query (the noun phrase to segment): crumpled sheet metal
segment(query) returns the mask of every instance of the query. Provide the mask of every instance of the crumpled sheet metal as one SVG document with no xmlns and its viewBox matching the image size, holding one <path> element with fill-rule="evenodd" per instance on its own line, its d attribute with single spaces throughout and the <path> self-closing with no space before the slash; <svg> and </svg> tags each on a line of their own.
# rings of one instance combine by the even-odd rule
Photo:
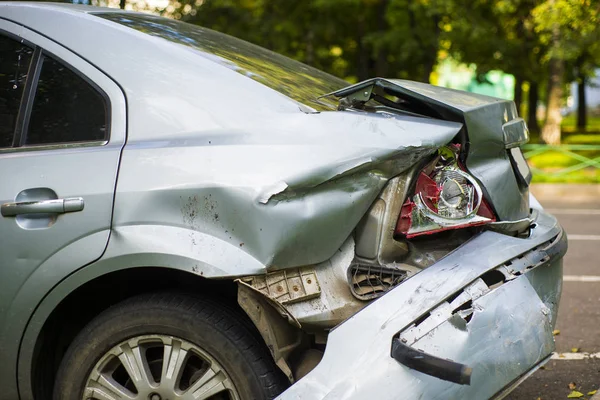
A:
<svg viewBox="0 0 600 400">
<path fill-rule="evenodd" d="M 315 264 L 328 260 L 346 239 L 389 179 L 405 170 L 451 140 L 462 127 L 460 123 L 393 115 L 377 115 L 358 112 L 325 112 L 317 114 L 271 112 L 269 122 L 250 119 L 243 126 L 236 117 L 227 127 L 205 131 L 199 130 L 164 141 L 129 142 L 123 152 L 115 203 L 114 225 L 117 230 L 127 226 L 171 226 L 181 231 L 180 235 L 167 235 L 159 238 L 167 243 L 189 236 L 184 246 L 197 246 L 192 231 L 215 238 L 215 251 L 226 253 L 228 248 L 236 248 L 247 255 L 252 270 L 246 270 L 240 261 L 237 276 L 256 274 L 256 262 L 266 268 L 274 266 L 281 268 Z M 230 275 L 213 275 L 212 271 L 227 270 L 224 266 L 216 266 L 205 271 L 204 275 L 213 277 Z"/>
<path fill-rule="evenodd" d="M 468 156 L 466 162 L 467 168 L 482 184 L 490 198 L 498 217 L 502 220 L 517 220 L 527 217 L 529 212 L 528 189 L 520 187 L 505 149 L 503 125 L 507 122 L 519 118 L 514 102 L 481 95 L 475 95 L 449 89 L 434 87 L 422 83 L 402 80 L 390 80 L 393 84 L 400 85 L 405 89 L 413 93 L 418 93 L 429 98 L 429 102 L 439 102 L 461 112 L 467 128 L 470 143 Z"/>
<path fill-rule="evenodd" d="M 373 302 L 336 328 L 330 334 L 323 360 L 316 368 L 281 395 L 278 399 L 335 399 L 462 398 L 475 399 L 488 398 L 541 362 L 553 351 L 554 345 L 552 333 L 556 308 L 560 294 L 560 283 L 562 276 L 562 254 L 566 249 L 566 236 L 557 242 L 562 250 L 550 263 L 529 271 L 474 301 L 475 312 L 466 329 L 449 321 L 440 325 L 418 341 L 414 346 L 436 356 L 446 357 L 474 368 L 472 386 L 466 386 L 449 383 L 402 366 L 390 356 L 392 337 L 409 327 L 421 316 L 486 272 L 495 268 L 562 233 L 562 229 L 553 217 L 541 211 L 529 239 L 514 238 L 491 231 L 484 232 L 437 263 L 407 280 L 385 296 Z"/>
<path fill-rule="evenodd" d="M 356 91 L 362 87 L 376 85 L 397 93 L 401 97 L 409 97 L 423 102 L 434 109 L 446 119 L 464 121 L 468 132 L 469 142 L 469 153 L 466 163 L 469 170 L 483 185 L 500 220 L 514 221 L 527 217 L 529 209 L 528 198 L 528 188 L 520 187 L 505 148 L 503 125 L 519 117 L 513 101 L 440 87 L 418 82 L 394 79 L 373 78 L 331 93 L 338 97 L 343 97 Z"/>
<path fill-rule="evenodd" d="M 410 380 L 409 387 L 414 386 L 409 391 L 421 393 L 424 399 L 483 399 L 490 398 L 504 386 L 520 376 L 540 362 L 554 350 L 553 325 L 550 320 L 551 311 L 545 306 L 525 276 L 505 284 L 473 302 L 474 313 L 468 325 L 457 313 L 450 319 L 435 328 L 428 334 L 416 342 L 412 346 L 439 357 L 453 360 L 460 359 L 462 363 L 474 369 L 470 386 L 458 385 L 418 374 L 410 374 L 418 378 Z M 554 263 L 546 272 L 554 276 L 562 271 L 561 263 Z"/>
</svg>

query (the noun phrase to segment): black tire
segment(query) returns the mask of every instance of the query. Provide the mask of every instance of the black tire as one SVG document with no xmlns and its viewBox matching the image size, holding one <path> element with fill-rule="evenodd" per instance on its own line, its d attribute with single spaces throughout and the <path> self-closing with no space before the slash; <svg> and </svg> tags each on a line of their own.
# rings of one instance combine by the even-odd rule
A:
<svg viewBox="0 0 600 400">
<path fill-rule="evenodd" d="M 144 335 L 167 335 L 182 339 L 199 347 L 217 361 L 233 383 L 240 399 L 272 399 L 281 393 L 290 384 L 275 364 L 265 345 L 240 311 L 213 300 L 177 293 L 162 293 L 134 297 L 116 305 L 103 312 L 88 324 L 78 335 L 70 346 L 62 361 L 56 377 L 53 398 L 57 400 L 81 400 L 90 374 L 100 360 L 113 348 L 126 340 Z"/>
</svg>

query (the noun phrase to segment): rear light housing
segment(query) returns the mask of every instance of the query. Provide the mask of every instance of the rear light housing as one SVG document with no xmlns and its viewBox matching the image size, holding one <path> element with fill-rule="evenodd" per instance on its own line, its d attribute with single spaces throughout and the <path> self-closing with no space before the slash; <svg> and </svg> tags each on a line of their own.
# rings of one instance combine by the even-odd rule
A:
<svg viewBox="0 0 600 400">
<path fill-rule="evenodd" d="M 464 170 L 457 156 L 460 150 L 459 145 L 449 145 L 438 150 L 438 154 L 434 161 L 421 171 L 417 179 L 414 192 L 404 203 L 396 226 L 395 235 L 402 235 L 408 238 L 454 229 L 486 224 L 497 220 L 483 196 L 482 190 L 477 181 Z"/>
</svg>

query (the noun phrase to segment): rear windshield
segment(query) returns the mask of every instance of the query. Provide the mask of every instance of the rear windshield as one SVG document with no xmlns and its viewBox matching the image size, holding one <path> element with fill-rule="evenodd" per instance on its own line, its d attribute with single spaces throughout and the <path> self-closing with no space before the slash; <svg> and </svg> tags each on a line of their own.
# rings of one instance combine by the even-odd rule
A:
<svg viewBox="0 0 600 400">
<path fill-rule="evenodd" d="M 215 31 L 179 21 L 146 14 L 119 12 L 93 13 L 104 19 L 109 20 L 150 35 L 159 37 L 195 49 L 204 56 L 224 66 L 261 83 L 301 103 L 309 106 L 318 110 L 331 110 L 337 108 L 337 100 L 329 98 L 316 99 L 322 95 L 349 85 L 346 81 L 271 51 L 244 41 Z"/>
</svg>

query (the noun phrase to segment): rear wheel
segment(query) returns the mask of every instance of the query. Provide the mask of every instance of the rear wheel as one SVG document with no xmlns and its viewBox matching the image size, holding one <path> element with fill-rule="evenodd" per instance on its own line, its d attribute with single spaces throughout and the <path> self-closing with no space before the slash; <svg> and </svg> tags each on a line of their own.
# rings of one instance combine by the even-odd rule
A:
<svg viewBox="0 0 600 400">
<path fill-rule="evenodd" d="M 132 399 L 149 400 L 204 399 L 223 400 L 272 399 L 285 389 L 286 382 L 267 350 L 237 311 L 214 301 L 178 294 L 147 295 L 128 300 L 104 312 L 84 328 L 69 348 L 61 364 L 57 377 L 54 394 L 54 399 Z"/>
</svg>

